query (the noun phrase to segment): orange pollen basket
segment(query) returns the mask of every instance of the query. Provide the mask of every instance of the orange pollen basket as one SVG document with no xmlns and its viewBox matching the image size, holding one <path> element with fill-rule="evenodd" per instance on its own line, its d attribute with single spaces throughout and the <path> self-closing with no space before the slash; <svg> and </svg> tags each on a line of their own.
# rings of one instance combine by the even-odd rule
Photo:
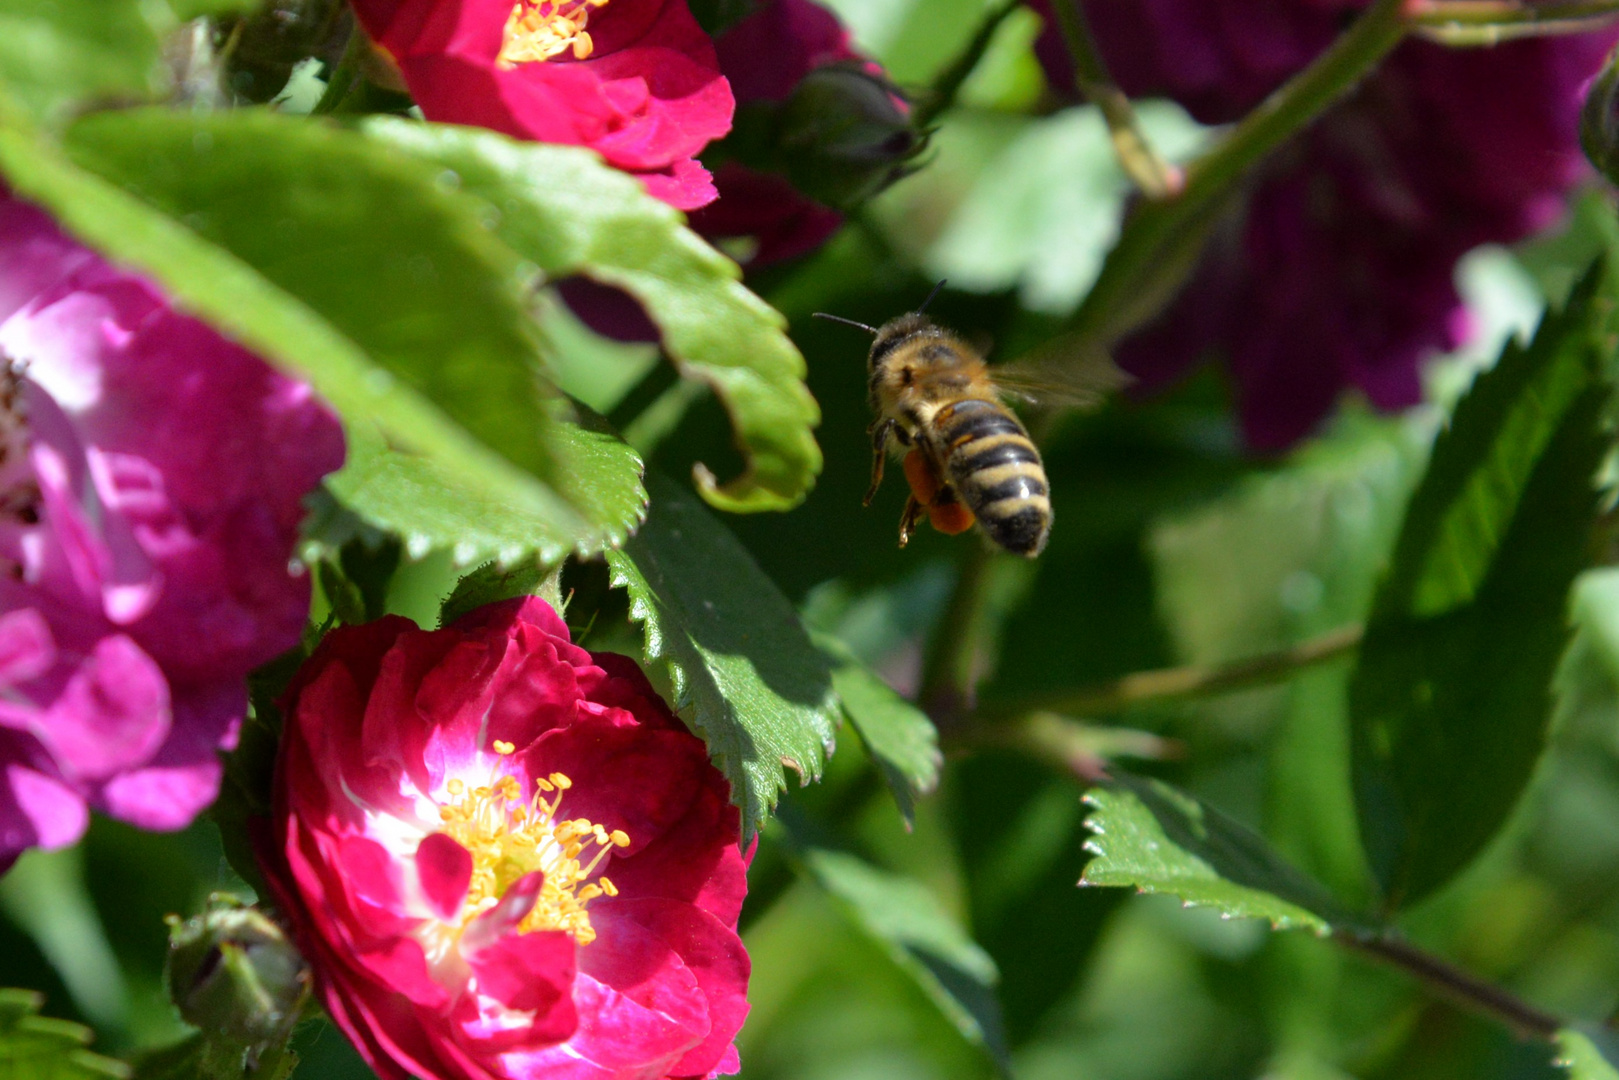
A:
<svg viewBox="0 0 1619 1080">
<path fill-rule="evenodd" d="M 949 535 L 956 535 L 972 527 L 975 520 L 973 513 L 950 492 L 938 476 L 926 455 L 920 449 L 912 449 L 903 460 L 903 470 L 912 492 L 918 503 L 922 504 L 933 527 L 940 532 Z"/>
</svg>

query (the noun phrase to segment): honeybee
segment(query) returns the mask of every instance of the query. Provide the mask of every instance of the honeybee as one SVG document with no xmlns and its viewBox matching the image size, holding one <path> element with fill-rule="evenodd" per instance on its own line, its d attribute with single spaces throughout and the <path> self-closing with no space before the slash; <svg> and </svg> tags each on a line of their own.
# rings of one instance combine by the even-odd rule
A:
<svg viewBox="0 0 1619 1080">
<path fill-rule="evenodd" d="M 1047 544 L 1052 521 L 1049 485 L 1040 455 L 1023 424 L 1001 399 L 1009 391 L 974 348 L 921 313 L 945 282 L 941 282 L 918 310 L 875 327 L 819 312 L 818 316 L 861 328 L 875 337 L 868 358 L 869 398 L 875 418 L 869 429 L 873 450 L 872 482 L 863 502 L 869 507 L 883 479 L 885 460 L 892 447 L 904 451 L 903 467 L 911 490 L 899 525 L 899 545 L 904 548 L 924 514 L 936 529 L 952 535 L 978 525 L 988 539 L 1006 551 L 1033 559 Z"/>
</svg>

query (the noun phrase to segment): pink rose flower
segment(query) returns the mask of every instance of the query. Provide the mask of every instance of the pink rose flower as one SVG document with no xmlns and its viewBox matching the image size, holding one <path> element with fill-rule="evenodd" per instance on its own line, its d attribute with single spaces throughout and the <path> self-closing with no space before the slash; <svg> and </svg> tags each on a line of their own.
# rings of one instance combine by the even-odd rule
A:
<svg viewBox="0 0 1619 1080">
<path fill-rule="evenodd" d="M 749 961 L 735 928 L 747 885 L 738 822 L 725 780 L 630 659 L 574 647 L 560 618 L 541 600 L 530 598 L 482 607 L 446 629 L 427 632 L 398 617 L 330 633 L 290 688 L 276 784 L 274 829 L 260 862 L 314 972 L 316 989 L 332 1018 L 384 1080 L 472 1078 L 628 1080 L 715 1076 L 739 1067 L 732 1041 L 745 1016 Z"/>
<path fill-rule="evenodd" d="M 716 198 L 710 175 L 694 158 L 708 143 L 729 131 L 734 103 L 729 85 L 720 72 L 713 45 L 681 0 L 522 0 L 436 0 L 355 0 L 354 10 L 368 34 L 394 58 L 413 97 L 429 120 L 486 127 L 520 139 L 591 147 L 611 165 L 639 176 L 652 194 L 680 209 L 694 209 Z"/>
<path fill-rule="evenodd" d="M 246 705 L 245 675 L 297 642 L 308 611 L 310 583 L 289 568 L 306 494 L 343 461 L 343 438 L 336 418 L 309 390 L 195 319 L 176 312 L 152 283 L 116 268 L 62 233 L 44 212 L 0 190 L 0 609 L 0 870 L 30 846 L 61 847 L 82 835 L 89 806 L 146 829 L 182 828 L 215 798 L 222 771 L 217 751 L 232 746 Z"/>
</svg>

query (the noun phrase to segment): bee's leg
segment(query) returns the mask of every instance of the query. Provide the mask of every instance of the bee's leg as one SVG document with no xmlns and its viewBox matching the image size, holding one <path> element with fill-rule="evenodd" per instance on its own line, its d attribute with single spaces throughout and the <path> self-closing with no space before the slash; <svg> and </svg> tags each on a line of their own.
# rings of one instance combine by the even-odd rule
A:
<svg viewBox="0 0 1619 1080">
<path fill-rule="evenodd" d="M 899 548 L 906 547 L 918 522 L 926 513 L 926 509 L 913 494 L 908 497 L 906 505 L 901 518 L 899 530 Z"/>
<path fill-rule="evenodd" d="M 873 460 L 870 486 L 863 500 L 863 505 L 869 506 L 873 500 L 883 478 L 887 445 L 896 425 L 896 421 L 890 418 L 874 423 L 870 431 L 873 443 Z"/>
</svg>

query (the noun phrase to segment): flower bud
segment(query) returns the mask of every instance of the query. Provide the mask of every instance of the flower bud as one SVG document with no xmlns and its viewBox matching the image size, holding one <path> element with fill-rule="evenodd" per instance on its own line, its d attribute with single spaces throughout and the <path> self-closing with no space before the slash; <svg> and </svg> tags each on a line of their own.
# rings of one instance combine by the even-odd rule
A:
<svg viewBox="0 0 1619 1080">
<path fill-rule="evenodd" d="M 1581 115 L 1580 138 L 1582 149 L 1596 168 L 1611 181 L 1619 176 L 1619 50 L 1610 55 L 1602 72 L 1591 82 Z"/>
<path fill-rule="evenodd" d="M 852 62 L 825 65 L 807 73 L 777 113 L 775 128 L 776 153 L 794 186 L 811 198 L 832 206 L 846 207 L 870 197 L 905 174 L 905 164 L 919 152 L 924 142 L 911 125 L 904 104 L 888 81 Z"/>
<path fill-rule="evenodd" d="M 284 1044 L 297 1021 L 308 991 L 308 968 L 279 926 L 263 913 L 232 896 L 215 894 L 206 913 L 184 921 L 170 917 L 170 948 L 166 975 L 170 995 L 184 1020 L 202 1030 L 215 1060 L 231 1060 L 251 1066 L 262 1052 Z"/>
</svg>

